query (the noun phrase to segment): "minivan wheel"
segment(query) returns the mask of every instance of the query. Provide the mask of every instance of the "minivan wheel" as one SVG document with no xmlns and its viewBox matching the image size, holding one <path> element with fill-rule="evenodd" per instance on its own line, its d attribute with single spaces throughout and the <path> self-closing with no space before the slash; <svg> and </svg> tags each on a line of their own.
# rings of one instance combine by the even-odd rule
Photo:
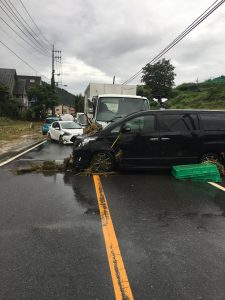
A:
<svg viewBox="0 0 225 300">
<path fill-rule="evenodd" d="M 214 161 L 221 162 L 221 160 L 218 154 L 214 153 L 207 153 L 203 155 L 200 159 L 200 161 L 201 163 L 209 161 Z"/>
<path fill-rule="evenodd" d="M 97 172 L 109 172 L 113 170 L 114 168 L 114 164 L 112 155 L 106 152 L 99 152 L 95 154 L 94 154 L 91 160 L 90 167 L 92 171 Z"/>
</svg>

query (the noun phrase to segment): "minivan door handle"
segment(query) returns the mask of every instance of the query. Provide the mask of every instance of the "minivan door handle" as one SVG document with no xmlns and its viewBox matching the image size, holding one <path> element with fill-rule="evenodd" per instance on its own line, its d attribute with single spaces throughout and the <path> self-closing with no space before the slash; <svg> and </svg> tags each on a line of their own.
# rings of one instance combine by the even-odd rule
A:
<svg viewBox="0 0 225 300">
<path fill-rule="evenodd" d="M 171 139 L 167 137 L 164 138 L 161 138 L 162 141 L 169 141 Z"/>
<path fill-rule="evenodd" d="M 151 138 L 148 140 L 153 141 L 159 141 L 159 138 Z"/>
</svg>

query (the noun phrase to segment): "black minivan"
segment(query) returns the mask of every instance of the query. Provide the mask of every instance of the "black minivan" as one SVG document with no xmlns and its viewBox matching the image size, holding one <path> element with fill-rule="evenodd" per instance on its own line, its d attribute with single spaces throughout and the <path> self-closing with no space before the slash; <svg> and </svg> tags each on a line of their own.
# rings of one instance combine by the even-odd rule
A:
<svg viewBox="0 0 225 300">
<path fill-rule="evenodd" d="M 215 110 L 165 110 L 155 111 L 145 111 L 133 114 L 112 123 L 103 130 L 96 134 L 89 136 L 85 136 L 76 142 L 73 153 L 74 163 L 77 168 L 81 169 L 85 169 L 91 164 L 98 170 L 108 171 L 116 168 L 123 169 L 137 169 L 160 168 L 170 167 L 174 165 L 196 163 L 212 158 L 224 163 L 225 143 L 225 111 Z"/>
</svg>

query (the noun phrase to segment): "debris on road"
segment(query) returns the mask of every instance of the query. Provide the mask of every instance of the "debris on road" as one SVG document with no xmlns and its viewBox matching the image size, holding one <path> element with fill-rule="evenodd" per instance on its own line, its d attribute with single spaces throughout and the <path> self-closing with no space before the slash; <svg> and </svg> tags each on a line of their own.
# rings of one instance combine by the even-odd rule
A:
<svg viewBox="0 0 225 300">
<path fill-rule="evenodd" d="M 93 134 L 98 132 L 102 130 L 102 126 L 100 124 L 96 123 L 91 123 L 88 127 L 84 128 L 84 134 Z"/>
<path fill-rule="evenodd" d="M 173 166 L 172 170 L 172 174 L 175 178 L 180 179 L 189 179 L 193 181 L 205 181 L 216 182 L 220 182 L 222 181 L 217 167 L 216 164 L 210 163 L 202 163 L 200 164 L 195 164 L 185 165 Z"/>
<path fill-rule="evenodd" d="M 206 161 L 202 163 L 211 163 L 216 165 L 218 169 L 218 172 L 219 170 L 221 176 L 225 176 L 225 169 L 224 165 L 217 160 L 213 159 L 208 159 L 210 160 L 206 160 Z"/>
<path fill-rule="evenodd" d="M 18 175 L 34 172 L 60 172 L 73 171 L 73 169 L 72 156 L 68 156 L 70 157 L 64 159 L 62 162 L 54 161 L 45 161 L 40 164 L 34 163 L 32 163 L 29 167 L 17 169 L 15 173 Z"/>
</svg>

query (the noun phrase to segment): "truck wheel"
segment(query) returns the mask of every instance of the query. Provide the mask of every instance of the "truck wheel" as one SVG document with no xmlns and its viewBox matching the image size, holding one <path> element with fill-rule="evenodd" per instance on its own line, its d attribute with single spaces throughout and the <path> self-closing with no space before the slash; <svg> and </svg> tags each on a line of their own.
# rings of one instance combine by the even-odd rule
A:
<svg viewBox="0 0 225 300">
<path fill-rule="evenodd" d="M 90 167 L 92 171 L 97 172 L 109 172 L 113 170 L 114 168 L 114 161 L 112 155 L 106 152 L 99 152 L 95 154 L 94 154 L 91 160 Z"/>
<path fill-rule="evenodd" d="M 221 160 L 218 154 L 214 153 L 208 153 L 204 154 L 200 159 L 201 164 L 202 163 L 208 161 L 216 161 L 220 163 L 221 161 Z"/>
</svg>

